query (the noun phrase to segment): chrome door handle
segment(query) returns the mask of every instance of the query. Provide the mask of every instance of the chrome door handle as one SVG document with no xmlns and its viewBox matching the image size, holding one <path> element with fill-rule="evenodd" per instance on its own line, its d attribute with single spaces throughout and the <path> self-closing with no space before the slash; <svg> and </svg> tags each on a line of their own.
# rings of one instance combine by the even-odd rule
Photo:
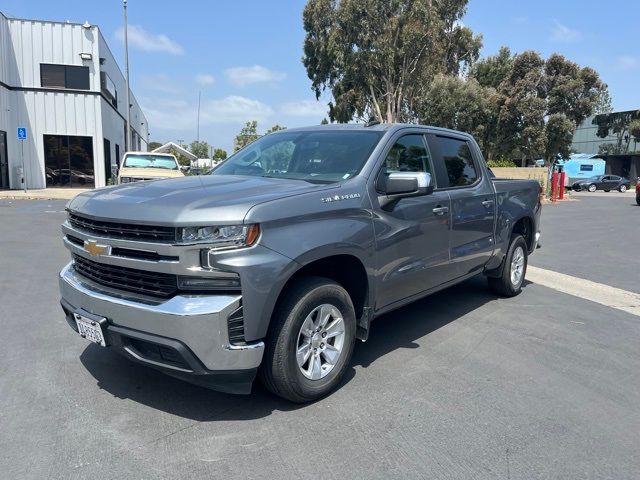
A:
<svg viewBox="0 0 640 480">
<path fill-rule="evenodd" d="M 482 202 L 482 205 L 486 208 L 488 208 L 494 205 L 494 201 L 492 200 L 486 200 Z"/>
<path fill-rule="evenodd" d="M 449 208 L 447 207 L 435 207 L 437 208 L 433 208 L 432 211 L 435 215 L 440 215 L 438 216 L 444 215 L 444 214 L 449 212 Z"/>
</svg>

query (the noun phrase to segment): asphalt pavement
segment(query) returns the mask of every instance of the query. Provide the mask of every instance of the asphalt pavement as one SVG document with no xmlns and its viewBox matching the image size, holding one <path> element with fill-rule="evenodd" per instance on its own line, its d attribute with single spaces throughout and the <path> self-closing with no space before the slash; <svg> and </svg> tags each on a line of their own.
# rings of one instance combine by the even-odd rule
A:
<svg viewBox="0 0 640 480">
<path fill-rule="evenodd" d="M 640 317 L 528 282 L 517 298 L 502 300 L 489 293 L 482 278 L 474 279 L 384 316 L 374 323 L 369 342 L 358 344 L 346 381 L 332 396 L 307 406 L 293 405 L 272 396 L 258 386 L 251 396 L 228 396 L 188 384 L 130 362 L 112 352 L 87 343 L 67 326 L 58 303 L 57 271 L 69 260 L 60 240 L 64 201 L 0 200 L 0 321 L 3 328 L 0 342 L 0 469 L 3 478 L 38 479 L 189 479 L 193 478 L 402 479 L 638 479 L 640 468 Z M 637 244 L 640 207 L 634 207 L 626 196 L 581 199 L 543 208 L 543 247 L 531 257 L 532 264 L 638 292 Z"/>
<path fill-rule="evenodd" d="M 532 265 L 572 275 L 634 292 L 640 293 L 640 209 L 635 200 L 635 192 L 621 193 L 614 191 L 606 193 L 572 192 L 570 201 L 543 206 L 541 248 L 530 259 Z"/>
</svg>

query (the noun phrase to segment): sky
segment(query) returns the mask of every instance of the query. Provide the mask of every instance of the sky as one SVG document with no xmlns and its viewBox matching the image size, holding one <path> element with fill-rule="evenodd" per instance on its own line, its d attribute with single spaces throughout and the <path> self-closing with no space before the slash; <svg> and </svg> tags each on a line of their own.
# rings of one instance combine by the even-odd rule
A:
<svg viewBox="0 0 640 480">
<path fill-rule="evenodd" d="M 200 138 L 214 146 L 231 150 L 234 137 L 246 121 L 257 119 L 259 134 L 276 124 L 290 127 L 317 124 L 326 116 L 328 93 L 317 102 L 301 60 L 304 35 L 301 16 L 306 0 L 215 0 L 201 1 L 129 0 L 129 55 L 131 87 L 148 119 L 152 141 L 179 141 L 189 143 L 196 139 L 198 94 L 201 93 Z M 556 51 L 581 65 L 594 67 L 609 86 L 615 110 L 640 109 L 639 89 L 640 57 L 636 32 L 640 11 L 640 1 L 548 0 L 470 0 L 463 23 L 483 36 L 482 56 L 495 54 L 502 45 L 509 46 L 514 53 L 533 49 L 546 56 Z M 124 51 L 122 37 L 122 2 L 118 0 L 2 0 L 0 8 L 7 16 L 63 21 L 88 22 L 98 25 L 124 71 Z"/>
</svg>

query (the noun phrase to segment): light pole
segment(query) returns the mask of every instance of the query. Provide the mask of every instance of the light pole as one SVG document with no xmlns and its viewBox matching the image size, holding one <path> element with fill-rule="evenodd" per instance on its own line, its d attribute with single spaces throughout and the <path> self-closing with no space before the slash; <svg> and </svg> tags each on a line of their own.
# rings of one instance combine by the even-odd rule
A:
<svg viewBox="0 0 640 480">
<path fill-rule="evenodd" d="M 200 115 L 201 95 L 201 91 L 199 91 L 198 100 L 197 120 L 197 139 L 195 139 L 199 142 L 200 122 Z"/>
<path fill-rule="evenodd" d="M 128 47 L 127 7 L 127 0 L 123 0 L 124 20 L 124 35 L 125 57 L 125 66 L 126 88 L 126 116 L 125 139 L 125 152 L 130 149 L 130 141 L 131 137 L 130 132 L 130 97 L 129 74 Z"/>
</svg>

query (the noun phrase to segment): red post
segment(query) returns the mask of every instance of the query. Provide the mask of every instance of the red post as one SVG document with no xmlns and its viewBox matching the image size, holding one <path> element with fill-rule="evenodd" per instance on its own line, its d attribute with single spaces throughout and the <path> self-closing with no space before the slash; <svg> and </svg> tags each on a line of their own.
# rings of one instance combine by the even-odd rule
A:
<svg viewBox="0 0 640 480">
<path fill-rule="evenodd" d="M 560 175 L 559 195 L 559 199 L 563 201 L 565 190 L 565 173 L 563 170 Z"/>
<path fill-rule="evenodd" d="M 556 201 L 557 197 L 558 181 L 558 174 L 555 170 L 552 174 L 551 187 L 551 200 L 552 202 Z"/>
</svg>

